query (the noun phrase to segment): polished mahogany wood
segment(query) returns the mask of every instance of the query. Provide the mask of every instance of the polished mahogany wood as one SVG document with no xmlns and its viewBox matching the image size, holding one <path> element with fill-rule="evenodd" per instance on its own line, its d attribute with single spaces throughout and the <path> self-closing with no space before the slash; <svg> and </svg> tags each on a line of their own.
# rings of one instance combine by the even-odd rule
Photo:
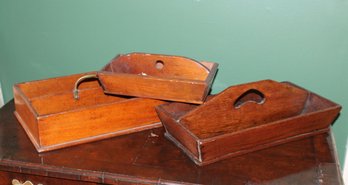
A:
<svg viewBox="0 0 348 185">
<path fill-rule="evenodd" d="M 185 152 L 193 161 L 199 165 L 205 165 L 229 157 L 243 154 L 249 152 L 316 134 L 326 132 L 331 124 L 337 116 L 341 108 L 339 105 L 332 102 L 306 90 L 287 83 L 281 83 L 270 80 L 264 80 L 240 85 L 232 86 L 210 99 L 202 105 L 195 105 L 180 103 L 172 103 L 160 105 L 156 109 L 162 122 L 166 129 L 166 136 Z"/>
<path fill-rule="evenodd" d="M 123 97 L 104 94 L 102 88 L 96 79 L 86 81 L 79 86 L 79 100 L 74 99 L 73 92 L 75 81 L 87 73 L 79 74 L 21 83 L 14 85 L 15 114 L 31 140 L 39 152 L 48 151 L 79 144 L 124 134 L 160 127 L 162 126 L 156 113 L 154 107 L 164 103 L 164 101 L 142 98 Z"/>
<path fill-rule="evenodd" d="M 37 152 L 13 114 L 14 106 L 12 101 L 0 110 L 0 172 L 1 185 L 8 185 L 13 178 L 23 181 L 27 180 L 45 185 L 49 184 L 47 178 L 61 179 L 73 181 L 79 181 L 88 183 L 117 184 L 190 184 L 225 185 L 275 184 L 290 185 L 316 185 L 320 184 L 324 185 L 343 184 L 336 155 L 336 150 L 330 133 L 324 133 L 273 147 L 230 158 L 202 167 L 196 165 L 179 149 L 163 136 L 163 128 L 154 129 L 76 146 L 42 153 Z"/>
<path fill-rule="evenodd" d="M 211 62 L 200 62 L 184 57 L 164 55 L 140 53 L 132 53 L 124 55 L 120 55 L 115 58 L 100 71 L 97 75 L 104 88 L 104 92 L 114 94 L 159 99 L 200 104 L 203 103 L 210 90 L 210 88 L 216 73 L 218 64 Z"/>
</svg>

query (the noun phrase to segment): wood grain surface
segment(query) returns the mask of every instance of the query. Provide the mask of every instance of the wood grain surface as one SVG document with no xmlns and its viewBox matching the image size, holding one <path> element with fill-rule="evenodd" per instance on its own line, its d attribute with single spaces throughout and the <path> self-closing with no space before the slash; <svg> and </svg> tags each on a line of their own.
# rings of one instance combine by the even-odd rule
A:
<svg viewBox="0 0 348 185">
<path fill-rule="evenodd" d="M 52 150 L 115 136 L 139 131 L 147 129 L 161 127 L 160 121 L 155 111 L 155 106 L 165 103 L 159 100 L 109 95 L 105 94 L 102 88 L 97 80 L 90 80 L 83 83 L 79 86 L 79 94 L 80 98 L 77 100 L 73 98 L 73 92 L 75 81 L 86 74 L 77 74 L 64 77 L 60 77 L 37 81 L 20 83 L 14 86 L 15 114 L 39 152 Z"/>
<path fill-rule="evenodd" d="M 181 148 L 195 162 L 199 165 L 205 165 L 226 158 L 246 153 L 313 135 L 325 132 L 329 129 L 330 125 L 336 118 L 341 108 L 339 105 L 306 90 L 289 83 L 281 83 L 270 80 L 264 80 L 240 85 L 232 86 L 211 98 L 202 105 L 190 105 L 182 103 L 172 103 L 161 105 L 156 108 L 161 120 L 167 131 L 168 138 Z"/>
<path fill-rule="evenodd" d="M 36 183 L 40 183 L 52 185 L 47 178 L 56 180 L 79 181 L 92 184 L 184 184 L 229 185 L 271 184 L 294 185 L 343 184 L 336 155 L 336 150 L 330 133 L 324 133 L 250 153 L 230 158 L 202 167 L 196 165 L 179 149 L 163 136 L 164 132 L 163 128 L 159 128 L 117 137 L 95 142 L 43 153 L 38 153 L 17 121 L 13 114 L 15 104 L 11 101 L 0 110 L 0 172 L 0 185 L 10 184 L 9 180 L 16 178 L 20 180 L 31 180 Z"/>
<path fill-rule="evenodd" d="M 115 58 L 98 73 L 98 77 L 107 93 L 121 95 L 133 96 L 158 99 L 201 104 L 203 103 L 210 90 L 210 88 L 216 73 L 218 64 L 210 62 L 200 62 L 184 57 L 164 55 L 140 53 L 132 53 L 124 55 L 120 55 Z"/>
</svg>

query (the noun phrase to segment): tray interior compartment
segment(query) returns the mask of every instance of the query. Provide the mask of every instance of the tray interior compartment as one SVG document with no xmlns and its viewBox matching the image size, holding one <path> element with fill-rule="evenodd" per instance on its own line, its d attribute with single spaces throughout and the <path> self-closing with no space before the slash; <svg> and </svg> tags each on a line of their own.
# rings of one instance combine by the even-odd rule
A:
<svg viewBox="0 0 348 185">
<path fill-rule="evenodd" d="M 22 83 L 17 85 L 32 107 L 35 111 L 38 116 L 42 116 L 52 114 L 70 111 L 82 109 L 94 106 L 98 106 L 129 99 L 128 97 L 125 97 L 109 95 L 104 94 L 103 90 L 98 81 L 93 79 L 80 84 L 79 91 L 80 99 L 76 101 L 73 97 L 73 90 L 75 81 L 80 77 L 75 75 L 71 77 L 54 78 L 45 80 L 34 81 Z"/>
</svg>

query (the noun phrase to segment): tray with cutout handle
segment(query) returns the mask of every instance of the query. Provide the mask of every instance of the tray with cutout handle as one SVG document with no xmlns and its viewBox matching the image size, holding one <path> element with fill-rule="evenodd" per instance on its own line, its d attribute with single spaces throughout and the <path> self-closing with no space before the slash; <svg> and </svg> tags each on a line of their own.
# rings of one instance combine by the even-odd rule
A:
<svg viewBox="0 0 348 185">
<path fill-rule="evenodd" d="M 205 165 L 230 157 L 239 155 L 272 146 L 328 131 L 330 125 L 336 118 L 340 112 L 341 106 L 316 94 L 288 82 L 278 82 L 270 80 L 261 81 L 238 85 L 230 87 L 216 95 L 209 96 L 207 101 L 201 105 L 196 105 L 181 103 L 170 103 L 157 106 L 156 110 L 166 130 L 165 136 L 172 141 L 180 148 L 198 165 Z"/>
</svg>

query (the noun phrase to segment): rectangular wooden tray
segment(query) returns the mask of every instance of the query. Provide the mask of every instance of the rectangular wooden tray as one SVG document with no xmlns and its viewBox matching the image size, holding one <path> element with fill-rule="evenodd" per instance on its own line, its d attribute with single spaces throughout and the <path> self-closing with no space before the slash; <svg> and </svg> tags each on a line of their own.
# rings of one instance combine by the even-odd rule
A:
<svg viewBox="0 0 348 185">
<path fill-rule="evenodd" d="M 341 108 L 339 105 L 304 89 L 288 83 L 281 83 L 270 80 L 262 81 L 233 86 L 214 96 L 209 97 L 207 102 L 201 105 L 196 105 L 181 103 L 172 103 L 160 105 L 156 109 L 163 124 L 166 130 L 165 135 L 179 147 L 198 165 L 205 165 L 230 157 L 246 153 L 324 132 L 328 130 L 330 125 L 336 118 Z"/>
<path fill-rule="evenodd" d="M 132 53 L 124 55 L 120 55 L 115 58 L 102 69 L 97 75 L 106 93 L 112 94 L 133 96 L 183 102 L 199 104 L 203 103 L 209 91 L 217 70 L 218 63 L 208 62 L 199 62 L 185 57 L 142 53 Z"/>
<path fill-rule="evenodd" d="M 96 72 L 92 72 L 48 79 L 21 83 L 14 85 L 13 89 L 14 93 L 15 109 L 15 115 L 23 127 L 38 152 L 42 152 L 107 138 L 122 134 L 126 134 L 143 130 L 162 126 L 155 110 L 155 106 L 165 103 L 163 101 L 143 98 L 135 98 L 107 95 L 103 91 L 97 80 L 89 80 L 79 85 L 79 99 L 75 100 L 73 96 L 74 83 L 81 77 Z"/>
</svg>

